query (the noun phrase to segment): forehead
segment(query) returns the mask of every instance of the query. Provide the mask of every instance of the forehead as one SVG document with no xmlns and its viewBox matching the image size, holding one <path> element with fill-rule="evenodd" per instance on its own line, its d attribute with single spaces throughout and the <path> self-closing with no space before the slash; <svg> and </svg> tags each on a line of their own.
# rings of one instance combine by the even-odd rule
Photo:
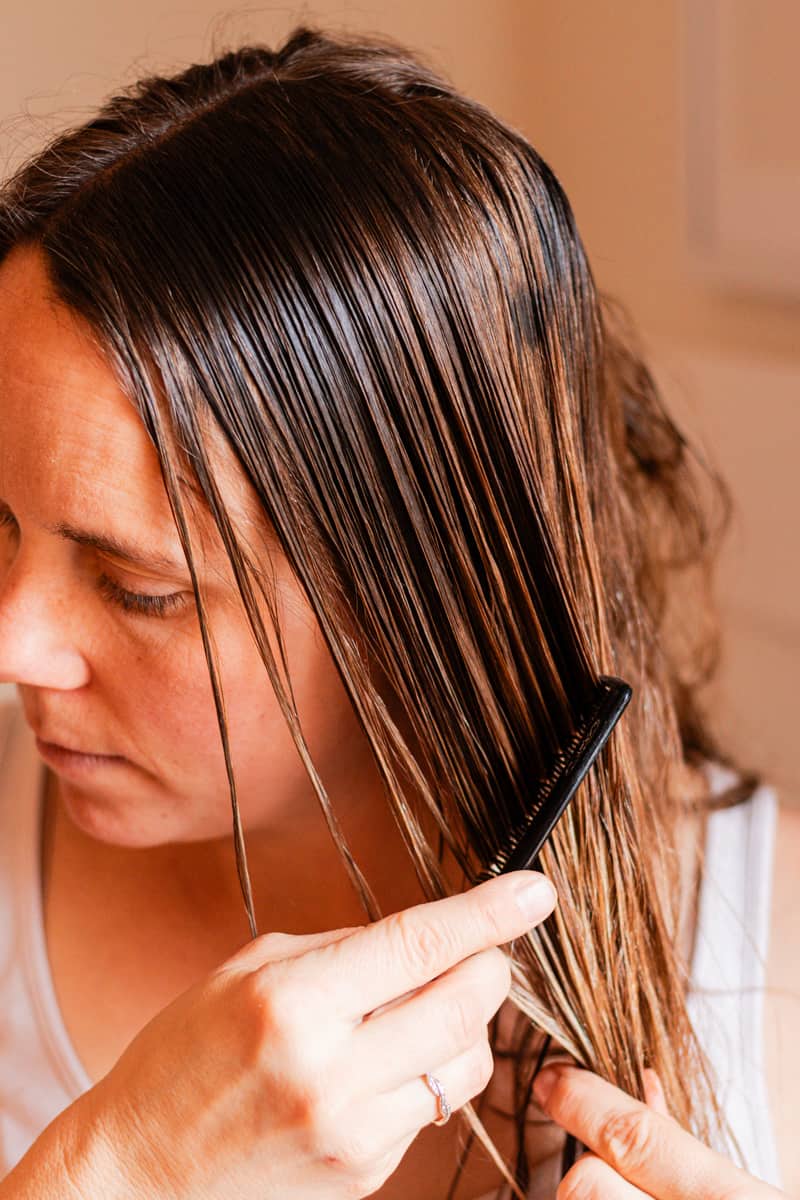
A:
<svg viewBox="0 0 800 1200">
<path fill-rule="evenodd" d="M 5 435 L 0 442 L 0 465 L 3 487 L 9 472 L 19 484 L 27 483 L 45 493 L 50 485 L 58 488 L 61 503 L 76 495 L 86 501 L 125 500 L 126 496 L 157 504 L 161 484 L 157 458 L 135 409 L 120 388 L 109 365 L 103 359 L 86 323 L 53 296 L 40 250 L 18 246 L 0 266 L 0 418 Z"/>
<path fill-rule="evenodd" d="M 5 435 L 0 440 L 0 497 L 11 503 L 25 503 L 50 515 L 78 517 L 88 513 L 141 527 L 175 528 L 157 456 L 135 406 L 125 394 L 95 340 L 88 324 L 53 293 L 43 253 L 37 247 L 16 247 L 0 265 L 0 423 Z M 204 439 L 214 465 L 214 473 L 232 520 L 249 542 L 266 532 L 260 508 L 219 431 L 204 424 Z M 191 503 L 189 516 L 195 544 L 204 555 L 215 554 L 221 548 L 209 514 L 200 504 Z M 12 498 L 9 489 L 23 494 Z"/>
</svg>

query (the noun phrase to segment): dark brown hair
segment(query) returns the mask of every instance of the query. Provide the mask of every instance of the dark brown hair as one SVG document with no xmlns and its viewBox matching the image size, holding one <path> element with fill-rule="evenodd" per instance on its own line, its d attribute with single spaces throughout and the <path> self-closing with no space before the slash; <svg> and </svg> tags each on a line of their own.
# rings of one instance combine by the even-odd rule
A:
<svg viewBox="0 0 800 1200">
<path fill-rule="evenodd" d="M 265 522 L 305 591 L 371 745 L 426 895 L 444 895 L 440 864 L 445 842 L 471 883 L 516 823 L 601 673 L 623 676 L 634 688 L 630 707 L 542 856 L 561 898 L 553 918 L 514 945 L 512 998 L 521 1011 L 516 1045 L 519 1188 L 529 1179 L 523 1134 L 537 1041 L 546 1032 L 580 1062 L 640 1096 L 645 1066 L 659 1071 L 673 1115 L 707 1139 L 718 1111 L 686 1011 L 687 965 L 678 954 L 677 825 L 685 806 L 669 784 L 676 765 L 732 760 L 713 741 L 696 700 L 696 688 L 714 669 L 717 641 L 708 585 L 712 553 L 730 506 L 725 487 L 669 418 L 621 308 L 598 294 L 570 206 L 555 175 L 524 138 L 404 49 L 386 40 L 330 35 L 301 26 L 276 50 L 248 44 L 170 77 L 145 78 L 109 99 L 92 120 L 61 134 L 21 166 L 0 192 L 0 260 L 21 243 L 42 248 L 56 294 L 86 319 L 153 440 L 190 566 L 228 766 L 240 877 L 253 935 L 256 931 L 221 692 L 189 538 L 188 507 L 199 493 L 223 537 L 265 665 L 328 822 L 371 919 L 381 913 L 345 841 L 310 757 L 262 622 L 266 602 L 280 640 L 265 545 L 245 545 L 219 494 L 211 436 L 222 436 L 258 499 Z M 416 818 L 424 803 L 442 831 L 438 850 L 429 845 Z M 672 619 L 686 587 L 692 619 Z M 756 782 L 747 774 L 733 800 Z"/>
</svg>

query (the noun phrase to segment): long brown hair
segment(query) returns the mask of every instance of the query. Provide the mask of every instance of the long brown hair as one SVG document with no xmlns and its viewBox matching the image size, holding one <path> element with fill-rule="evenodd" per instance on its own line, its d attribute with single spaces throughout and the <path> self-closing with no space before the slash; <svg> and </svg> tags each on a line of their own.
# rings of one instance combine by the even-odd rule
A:
<svg viewBox="0 0 800 1200">
<path fill-rule="evenodd" d="M 530 1043 L 546 1032 L 580 1062 L 639 1096 L 646 1066 L 659 1071 L 673 1115 L 707 1140 L 720 1116 L 686 1010 L 687 965 L 678 953 L 677 824 L 685 806 L 668 784 L 677 765 L 732 760 L 714 743 L 695 693 L 714 668 L 717 636 L 708 583 L 712 554 L 730 510 L 728 492 L 668 416 L 621 307 L 598 294 L 568 200 L 553 172 L 523 137 L 399 45 L 299 27 L 278 50 L 248 44 L 170 77 L 146 77 L 108 100 L 93 119 L 52 139 L 6 182 L 0 194 L 0 261 L 20 243 L 42 248 L 56 295 L 86 319 L 152 437 L 192 575 L 229 775 L 237 862 L 253 935 L 256 928 L 216 659 L 194 566 L 187 511 L 198 493 L 217 524 L 275 692 L 369 919 L 382 914 L 349 850 L 303 739 L 287 678 L 272 657 L 261 613 L 267 604 L 281 646 L 267 545 L 245 544 L 219 495 L 211 435 L 224 437 L 308 598 L 374 754 L 426 896 L 443 896 L 441 857 L 446 844 L 472 882 L 520 817 L 600 674 L 618 674 L 633 684 L 633 702 L 541 857 L 561 899 L 553 918 L 514 945 L 512 997 L 521 1013 L 516 1044 L 517 1195 L 529 1179 L 523 1131 L 536 1055 Z M 438 849 L 423 836 L 418 805 L 426 805 L 441 831 Z M 474 1133 L 487 1137 L 469 1104 L 463 1111 Z M 745 772 L 739 797 L 757 781 Z"/>
</svg>

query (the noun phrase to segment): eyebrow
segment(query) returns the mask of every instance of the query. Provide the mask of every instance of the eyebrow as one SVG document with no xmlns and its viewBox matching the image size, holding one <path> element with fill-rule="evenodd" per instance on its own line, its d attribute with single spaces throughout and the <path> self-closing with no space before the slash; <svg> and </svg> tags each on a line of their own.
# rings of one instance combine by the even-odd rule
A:
<svg viewBox="0 0 800 1200">
<path fill-rule="evenodd" d="M 187 564 L 177 559 L 146 548 L 132 540 L 125 541 L 110 533 L 102 533 L 78 528 L 67 522 L 60 522 L 55 525 L 44 526 L 48 532 L 69 540 L 81 546 L 94 549 L 138 566 L 159 568 L 173 572 L 186 572 Z M 13 512 L 5 502 L 0 499 L 0 515 L 13 516 Z"/>
<path fill-rule="evenodd" d="M 65 522 L 60 522 L 54 526 L 47 526 L 48 531 L 74 542 L 81 546 L 91 548 L 139 566 L 160 568 L 165 570 L 185 572 L 187 567 L 186 563 L 143 547 L 132 541 L 124 541 L 109 533 L 98 533 L 77 528 Z"/>
</svg>

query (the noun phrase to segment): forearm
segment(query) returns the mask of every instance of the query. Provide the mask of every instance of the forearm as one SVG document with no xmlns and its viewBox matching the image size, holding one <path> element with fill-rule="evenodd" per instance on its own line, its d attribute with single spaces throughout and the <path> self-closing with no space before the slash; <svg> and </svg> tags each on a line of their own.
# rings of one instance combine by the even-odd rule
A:
<svg viewBox="0 0 800 1200">
<path fill-rule="evenodd" d="M 50 1123 L 31 1146 L 15 1167 L 0 1183 L 0 1200 L 94 1200 L 120 1200 L 131 1195 L 130 1187 L 125 1184 L 124 1174 L 99 1121 L 92 1115 L 91 1106 L 81 1097 Z"/>
</svg>

